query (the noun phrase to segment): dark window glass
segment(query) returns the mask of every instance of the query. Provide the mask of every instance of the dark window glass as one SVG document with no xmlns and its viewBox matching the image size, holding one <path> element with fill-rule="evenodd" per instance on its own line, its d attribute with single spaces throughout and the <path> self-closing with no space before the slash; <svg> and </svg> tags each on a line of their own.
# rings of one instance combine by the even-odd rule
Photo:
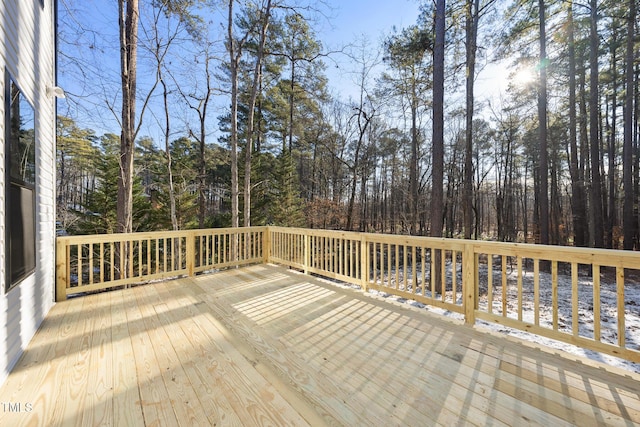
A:
<svg viewBox="0 0 640 427">
<path fill-rule="evenodd" d="M 35 185 L 36 181 L 35 148 L 35 112 L 18 87 L 7 73 L 6 80 L 5 106 L 6 116 L 5 150 L 6 168 L 6 184 L 5 203 L 6 232 L 7 290 L 16 285 L 35 270 Z"/>
</svg>

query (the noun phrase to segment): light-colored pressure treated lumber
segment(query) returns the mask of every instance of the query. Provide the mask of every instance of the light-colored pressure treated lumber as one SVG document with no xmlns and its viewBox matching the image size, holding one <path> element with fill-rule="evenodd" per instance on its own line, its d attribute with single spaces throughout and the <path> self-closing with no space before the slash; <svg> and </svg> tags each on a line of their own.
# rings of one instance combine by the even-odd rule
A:
<svg viewBox="0 0 640 427">
<path fill-rule="evenodd" d="M 413 307 L 271 265 L 256 265 L 211 274 L 185 278 L 67 300 L 55 306 L 0 391 L 0 402 L 22 402 L 34 405 L 29 413 L 0 412 L 0 425 L 219 425 L 498 425 L 640 425 L 640 375 L 608 367 L 582 358 L 463 325 L 463 321 L 443 318 Z M 315 239 L 342 251 L 341 257 L 321 262 L 347 273 L 349 241 L 321 231 L 317 238 L 284 235 L 272 241 L 293 257 L 306 258 L 301 242 Z M 408 255 L 413 239 L 381 238 L 395 253 L 395 245 L 408 245 L 403 253 Z M 462 258 L 477 258 L 468 251 Z M 223 246 L 233 246 L 228 237 Z"/>
</svg>

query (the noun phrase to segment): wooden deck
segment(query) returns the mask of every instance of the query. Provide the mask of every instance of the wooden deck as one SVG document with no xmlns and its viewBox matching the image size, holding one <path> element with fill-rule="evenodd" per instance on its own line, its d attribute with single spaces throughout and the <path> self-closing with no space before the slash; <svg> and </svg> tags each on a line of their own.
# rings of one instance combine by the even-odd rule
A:
<svg viewBox="0 0 640 427">
<path fill-rule="evenodd" d="M 242 425 L 247 426 L 358 425 L 519 425 L 633 425 L 640 422 L 640 376 L 488 333 L 444 319 L 406 305 L 395 304 L 271 265 L 259 265 L 68 300 L 55 306 L 0 391 L 0 425 L 103 425 L 126 426 L 149 425 Z"/>
</svg>

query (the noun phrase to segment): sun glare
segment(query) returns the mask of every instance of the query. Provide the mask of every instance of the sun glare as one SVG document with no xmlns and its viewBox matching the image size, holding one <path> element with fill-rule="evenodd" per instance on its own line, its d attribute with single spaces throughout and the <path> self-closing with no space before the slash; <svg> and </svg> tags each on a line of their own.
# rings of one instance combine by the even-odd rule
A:
<svg viewBox="0 0 640 427">
<path fill-rule="evenodd" d="M 520 87 L 525 86 L 535 81 L 537 76 L 534 70 L 530 68 L 523 68 L 518 70 L 513 74 L 512 79 L 513 84 Z"/>
</svg>

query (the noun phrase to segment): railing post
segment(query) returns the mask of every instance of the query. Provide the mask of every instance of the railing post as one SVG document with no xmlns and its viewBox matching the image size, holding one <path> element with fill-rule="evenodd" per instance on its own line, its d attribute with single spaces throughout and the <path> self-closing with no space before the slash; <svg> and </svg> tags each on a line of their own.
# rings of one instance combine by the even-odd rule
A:
<svg viewBox="0 0 640 427">
<path fill-rule="evenodd" d="M 61 238 L 57 238 L 56 245 L 56 291 L 55 298 L 56 302 L 65 301 L 67 298 L 66 291 L 68 283 L 68 272 L 67 268 L 68 264 L 67 259 L 67 247 L 66 240 Z"/>
<path fill-rule="evenodd" d="M 360 265 L 361 285 L 362 289 L 365 293 L 368 292 L 369 276 L 369 259 L 368 242 L 365 235 L 361 233 L 360 238 L 360 255 L 361 267 Z"/>
<path fill-rule="evenodd" d="M 304 255 L 303 266 L 304 274 L 309 274 L 310 258 L 310 241 L 311 241 L 309 233 L 307 230 L 304 230 Z"/>
<path fill-rule="evenodd" d="M 476 298 L 478 285 L 475 272 L 476 268 L 475 262 L 474 247 L 472 242 L 468 241 L 464 245 L 463 260 L 463 264 L 462 268 L 463 272 L 463 291 L 464 295 L 463 300 L 463 308 L 465 320 L 465 324 L 474 326 L 475 322 Z"/>
<path fill-rule="evenodd" d="M 263 241 L 263 246 L 262 250 L 263 252 L 263 263 L 266 264 L 270 263 L 271 253 L 271 232 L 270 227 L 266 226 L 264 230 Z"/>
<path fill-rule="evenodd" d="M 186 259 L 186 264 L 187 274 L 189 277 L 194 276 L 195 266 L 195 232 L 191 231 L 186 234 L 185 242 L 186 248 L 185 247 Z"/>
</svg>

